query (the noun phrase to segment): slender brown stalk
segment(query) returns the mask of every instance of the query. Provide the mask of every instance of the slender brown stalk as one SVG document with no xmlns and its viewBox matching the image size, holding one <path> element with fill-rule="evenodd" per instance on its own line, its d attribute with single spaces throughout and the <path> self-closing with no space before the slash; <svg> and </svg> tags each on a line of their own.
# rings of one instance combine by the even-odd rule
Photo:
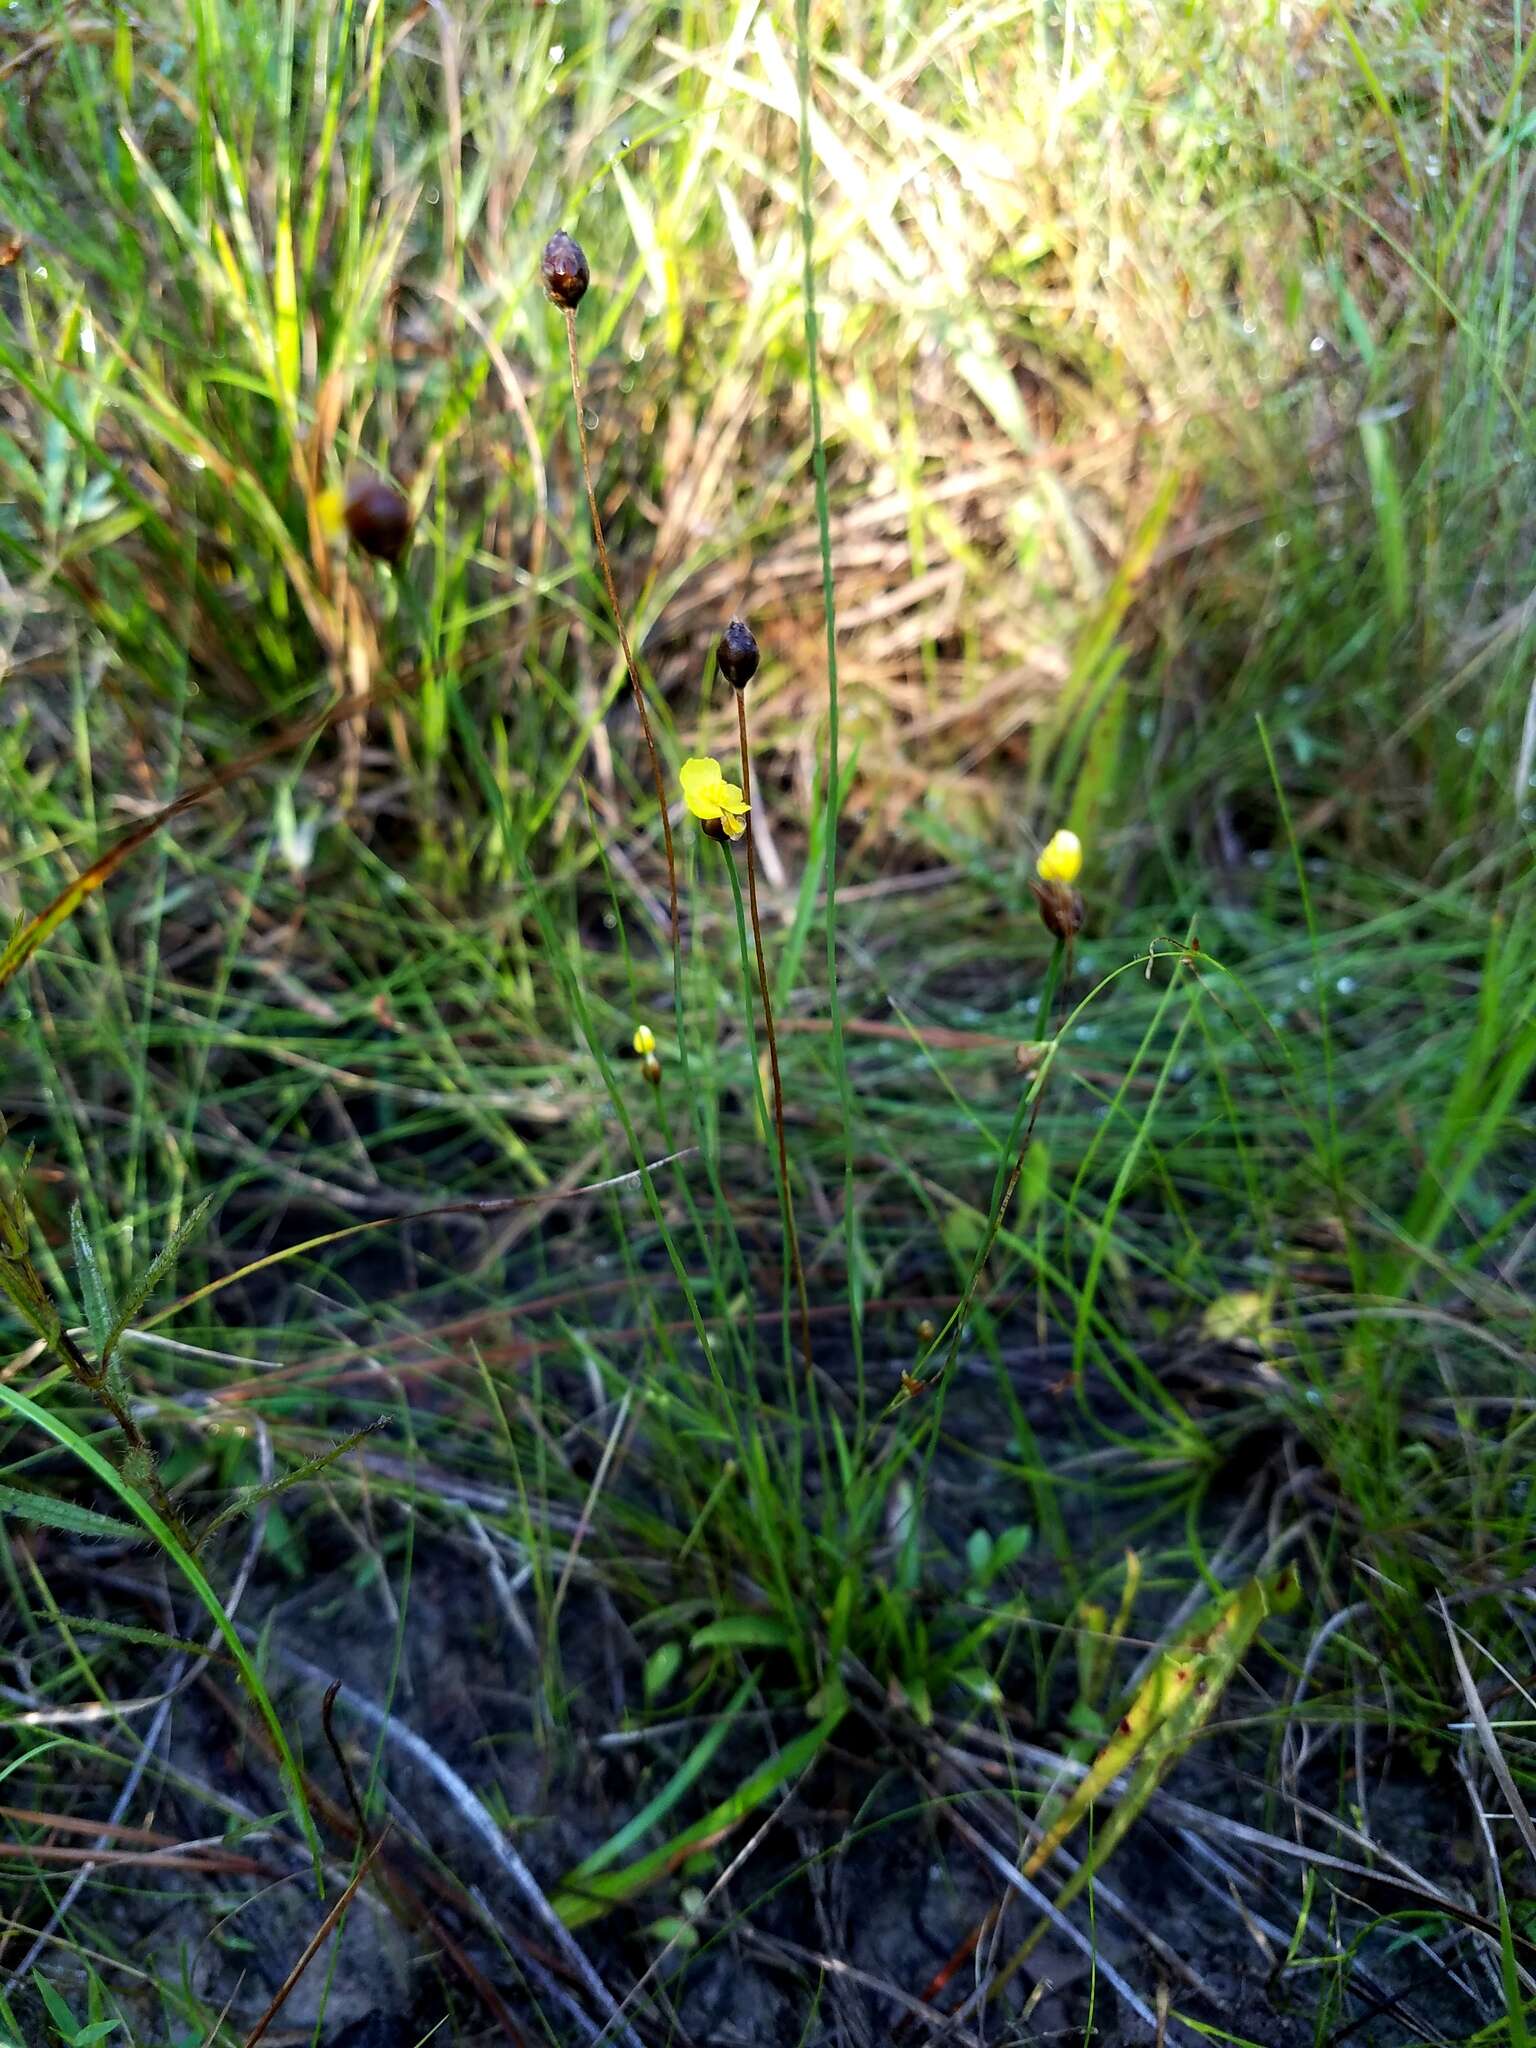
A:
<svg viewBox="0 0 1536 2048">
<path fill-rule="evenodd" d="M 593 533 L 603 580 L 649 755 L 663 830 L 668 877 L 672 944 L 675 950 L 679 941 L 679 907 L 674 848 L 663 769 L 653 735 L 646 699 L 620 606 L 594 488 L 584 417 L 584 402 L 574 306 L 564 306 L 573 397 L 584 483 Z"/>
<path fill-rule="evenodd" d="M 788 1168 L 783 1093 L 776 1032 L 759 913 L 751 802 L 750 757 L 744 688 L 734 689 L 738 714 L 741 783 L 743 798 L 748 807 L 745 835 L 749 906 L 766 1039 L 769 1053 L 779 1173 L 783 1198 L 786 1248 L 798 1297 L 803 1358 L 808 1371 L 813 1366 L 808 1298 L 799 1248 Z"/>
</svg>

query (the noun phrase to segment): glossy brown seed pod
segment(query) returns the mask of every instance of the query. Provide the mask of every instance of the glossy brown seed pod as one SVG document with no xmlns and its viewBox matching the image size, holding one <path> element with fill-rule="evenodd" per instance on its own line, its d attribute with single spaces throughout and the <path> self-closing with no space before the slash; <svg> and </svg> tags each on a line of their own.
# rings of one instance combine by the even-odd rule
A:
<svg viewBox="0 0 1536 2048">
<path fill-rule="evenodd" d="M 348 488 L 345 503 L 345 522 L 352 539 L 362 551 L 374 558 L 394 563 L 403 555 L 410 540 L 412 524 L 408 501 L 398 488 L 383 479 L 369 477 L 356 480 Z"/>
<path fill-rule="evenodd" d="M 730 621 L 717 647 L 717 666 L 727 682 L 736 690 L 744 690 L 757 671 L 760 657 L 758 643 L 743 619 L 736 617 Z"/>
<path fill-rule="evenodd" d="M 576 309 L 591 282 L 589 266 L 582 248 L 566 231 L 560 230 L 546 243 L 541 260 L 542 281 L 550 298 L 563 308 Z"/>
</svg>

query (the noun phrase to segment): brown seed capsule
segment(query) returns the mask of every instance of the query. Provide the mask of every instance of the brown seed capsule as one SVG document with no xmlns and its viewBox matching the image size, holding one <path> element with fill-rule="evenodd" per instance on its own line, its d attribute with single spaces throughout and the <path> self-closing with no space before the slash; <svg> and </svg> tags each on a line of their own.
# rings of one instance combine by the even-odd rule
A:
<svg viewBox="0 0 1536 2048">
<path fill-rule="evenodd" d="M 936 1328 L 931 1318 L 925 1317 L 917 1323 L 916 1334 L 918 1342 L 923 1345 L 930 1345 L 934 1342 L 936 1335 Z"/>
<path fill-rule="evenodd" d="M 700 828 L 705 836 L 721 844 L 731 843 L 720 818 L 700 819 Z"/>
<path fill-rule="evenodd" d="M 1079 891 L 1059 882 L 1040 883 L 1032 881 L 1030 885 L 1039 907 L 1043 923 L 1053 936 L 1062 941 L 1073 940 L 1082 927 L 1086 917 L 1084 901 Z"/>
<path fill-rule="evenodd" d="M 718 645 L 717 664 L 721 673 L 735 690 L 744 690 L 757 671 L 759 664 L 759 650 L 757 641 L 744 620 L 736 616 L 729 623 Z"/>
<path fill-rule="evenodd" d="M 580 246 L 565 230 L 560 230 L 546 243 L 541 262 L 541 275 L 548 295 L 557 305 L 574 310 L 585 294 L 590 280 L 589 264 Z"/>
<path fill-rule="evenodd" d="M 662 1068 L 659 1060 L 653 1053 L 644 1057 L 641 1069 L 644 1078 L 651 1086 L 659 1086 L 662 1076 Z"/>
<path fill-rule="evenodd" d="M 398 561 L 405 551 L 411 535 L 411 515 L 407 498 L 392 484 L 379 478 L 365 477 L 354 481 L 348 488 L 344 509 L 345 523 L 354 542 L 369 556 L 392 563 Z"/>
</svg>

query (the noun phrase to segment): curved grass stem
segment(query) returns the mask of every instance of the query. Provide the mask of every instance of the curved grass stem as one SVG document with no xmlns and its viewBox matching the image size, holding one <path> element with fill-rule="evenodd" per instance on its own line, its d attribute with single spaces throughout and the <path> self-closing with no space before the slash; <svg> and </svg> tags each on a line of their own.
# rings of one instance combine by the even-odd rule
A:
<svg viewBox="0 0 1536 2048">
<path fill-rule="evenodd" d="M 801 1330 L 801 1346 L 806 1370 L 812 1367 L 812 1346 L 807 1292 L 799 1246 L 788 1167 L 783 1089 L 770 985 L 762 936 L 757 889 L 753 823 L 750 812 L 751 796 L 750 752 L 744 690 L 736 690 L 742 796 L 748 807 L 745 835 L 749 907 L 766 1040 L 769 1054 L 776 1142 L 787 1255 L 797 1295 Z"/>
<path fill-rule="evenodd" d="M 584 485 L 600 569 L 650 759 L 663 832 L 668 875 L 671 940 L 675 956 L 679 942 L 679 904 L 674 847 L 663 771 L 651 724 L 647 702 L 619 602 L 594 487 L 584 416 L 584 398 L 574 308 L 564 308 L 574 408 Z"/>
</svg>

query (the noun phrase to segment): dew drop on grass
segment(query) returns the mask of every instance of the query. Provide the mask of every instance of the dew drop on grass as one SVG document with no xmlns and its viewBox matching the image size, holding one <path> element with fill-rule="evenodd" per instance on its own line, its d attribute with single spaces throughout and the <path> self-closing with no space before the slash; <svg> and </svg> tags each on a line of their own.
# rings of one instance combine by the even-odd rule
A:
<svg viewBox="0 0 1536 2048">
<path fill-rule="evenodd" d="M 1476 730 L 1468 726 L 1459 727 L 1455 737 L 1458 744 L 1464 747 L 1473 745 L 1477 737 Z"/>
<path fill-rule="evenodd" d="M 1309 346 L 1310 350 L 1314 355 L 1322 353 L 1327 345 L 1326 338 L 1320 334 L 1312 336 Z"/>
<path fill-rule="evenodd" d="M 584 424 L 588 432 L 595 432 L 600 423 L 599 416 L 595 411 L 588 409 L 584 413 Z"/>
<path fill-rule="evenodd" d="M 1358 985 L 1356 979 L 1352 976 L 1347 974 L 1338 977 L 1335 985 L 1338 993 L 1346 996 L 1352 994 Z"/>
<path fill-rule="evenodd" d="M 438 188 L 434 186 L 427 188 L 425 197 L 429 205 L 435 205 L 439 203 L 440 199 L 440 193 Z"/>
<path fill-rule="evenodd" d="M 1282 551 L 1290 547 L 1291 537 L 1287 531 L 1281 531 L 1273 537 L 1273 546 L 1278 551 Z"/>
</svg>

